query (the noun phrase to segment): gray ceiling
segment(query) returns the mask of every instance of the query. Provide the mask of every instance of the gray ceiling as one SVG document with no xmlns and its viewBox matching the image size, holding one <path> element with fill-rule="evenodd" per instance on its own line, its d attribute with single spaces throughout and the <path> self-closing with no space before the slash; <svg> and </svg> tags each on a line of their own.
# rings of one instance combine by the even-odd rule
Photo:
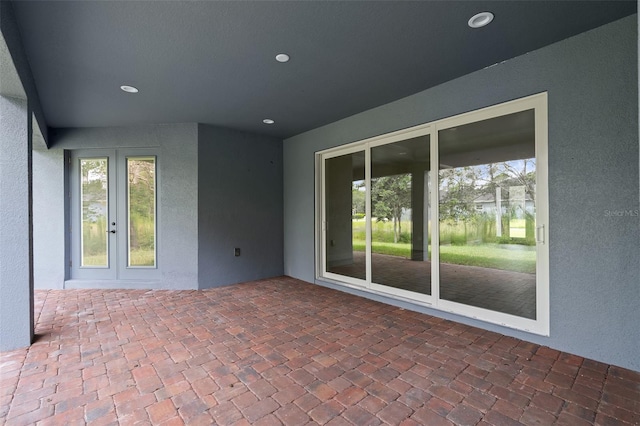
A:
<svg viewBox="0 0 640 426">
<path fill-rule="evenodd" d="M 630 1 L 414 1 L 410 2 L 364 1 L 228 1 L 13 1 L 13 5 L 49 127 L 119 126 L 146 123 L 202 122 L 285 138 L 400 98 L 637 12 L 636 0 Z M 495 13 L 494 23 L 482 29 L 470 29 L 466 22 L 473 14 L 486 10 Z M 124 83 L 141 89 L 137 95 L 126 94 L 118 89 Z M 287 52 L 292 58 L 286 65 L 274 61 L 276 53 Z M 277 123 L 270 126 L 262 124 L 262 118 L 273 118 Z"/>
</svg>

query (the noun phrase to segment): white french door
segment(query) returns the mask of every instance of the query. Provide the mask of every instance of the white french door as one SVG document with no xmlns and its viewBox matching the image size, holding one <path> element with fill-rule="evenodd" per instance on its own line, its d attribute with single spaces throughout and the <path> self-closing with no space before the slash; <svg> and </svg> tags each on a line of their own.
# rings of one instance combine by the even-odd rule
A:
<svg viewBox="0 0 640 426">
<path fill-rule="evenodd" d="M 105 150 L 73 150 L 70 161 L 71 209 L 71 278 L 85 280 L 145 280 L 158 278 L 157 248 L 158 244 L 157 219 L 157 156 L 147 149 Z"/>
</svg>

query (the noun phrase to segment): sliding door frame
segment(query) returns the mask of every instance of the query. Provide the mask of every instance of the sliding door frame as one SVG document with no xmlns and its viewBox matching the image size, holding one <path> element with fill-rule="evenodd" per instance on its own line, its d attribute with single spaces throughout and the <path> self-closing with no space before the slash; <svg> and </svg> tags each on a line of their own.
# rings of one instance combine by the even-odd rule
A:
<svg viewBox="0 0 640 426">
<path fill-rule="evenodd" d="M 370 281 L 371 273 L 369 264 L 366 268 L 366 279 L 362 280 L 357 278 L 333 273 L 328 271 L 327 266 L 327 234 L 328 226 L 332 226 L 328 222 L 326 214 L 326 209 L 322 208 L 320 221 L 321 237 L 320 241 L 321 249 L 320 257 L 321 265 L 319 272 L 322 276 L 348 286 L 358 288 L 369 289 L 368 282 Z M 365 182 L 367 182 L 366 165 L 369 160 L 369 152 L 367 148 L 360 145 L 352 145 L 339 149 L 335 149 L 322 158 L 319 165 L 321 172 L 323 178 L 320 183 L 321 189 L 320 193 L 322 206 L 326 206 L 325 175 L 326 177 L 326 160 L 346 155 L 362 152 L 365 154 Z M 365 255 L 368 259 L 370 249 L 368 242 Z M 367 242 L 371 227 L 367 225 Z M 371 210 L 367 200 L 367 213 Z M 368 194 L 368 183 L 366 190 Z M 368 201 L 368 195 L 366 197 Z"/>
<path fill-rule="evenodd" d="M 316 279 L 389 297 L 498 325 L 546 336 L 550 335 L 549 322 L 549 259 L 548 232 L 549 214 L 548 191 L 548 125 L 547 94 L 545 92 L 409 128 L 321 151 L 316 152 L 315 164 L 316 168 L 316 218 L 315 222 L 316 238 Z M 439 150 L 438 131 L 519 112 L 534 109 L 536 176 L 536 227 L 535 231 L 536 247 L 536 319 L 531 319 L 441 299 L 439 273 L 440 258 L 439 201 Z M 430 134 L 430 183 L 429 200 L 431 207 L 431 295 L 423 294 L 372 283 L 371 264 L 371 148 Z M 364 150 L 365 156 L 366 217 L 366 281 L 328 272 L 326 260 L 325 163 L 327 159 Z"/>
</svg>

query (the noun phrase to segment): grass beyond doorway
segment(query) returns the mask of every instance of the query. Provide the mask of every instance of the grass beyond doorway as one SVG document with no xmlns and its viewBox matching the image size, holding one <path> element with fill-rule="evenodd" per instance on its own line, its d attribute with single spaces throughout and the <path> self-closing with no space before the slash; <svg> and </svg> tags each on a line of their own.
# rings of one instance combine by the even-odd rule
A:
<svg viewBox="0 0 640 426">
<path fill-rule="evenodd" d="M 444 263 L 483 267 L 497 269 L 528 273 L 535 273 L 536 260 L 534 247 L 529 247 L 510 245 L 488 244 L 480 245 L 454 246 L 440 246 L 440 261 Z M 407 258 L 411 258 L 411 244 L 405 243 L 372 242 L 372 249 L 373 253 L 397 256 Z M 353 247 L 355 251 L 365 252 L 365 242 L 361 240 L 353 240 Z"/>
<path fill-rule="evenodd" d="M 138 266 L 154 266 L 155 262 L 155 254 L 154 250 L 134 250 L 130 252 L 131 258 L 131 264 Z M 101 254 L 93 255 L 85 255 L 83 259 L 83 266 L 102 266 L 106 265 L 106 253 Z"/>
<path fill-rule="evenodd" d="M 440 261 L 443 263 L 472 266 L 527 273 L 535 273 L 536 265 L 536 249 L 535 245 L 519 244 L 502 244 L 494 240 L 484 241 L 477 239 L 473 242 L 463 243 L 469 240 L 468 235 L 457 235 L 462 231 L 457 227 L 441 224 L 441 231 L 448 236 L 447 241 L 457 241 L 457 244 L 444 244 L 440 246 Z M 373 221 L 372 226 L 372 253 L 381 254 L 407 258 L 411 258 L 412 223 L 407 220 L 400 224 L 402 229 L 400 241 L 394 242 L 393 222 Z M 353 251 L 365 252 L 366 222 L 363 218 L 352 220 L 353 238 Z M 468 225 L 468 234 L 478 233 L 474 226 Z M 431 257 L 431 247 L 429 247 L 429 257 Z M 520 225 L 524 228 L 524 220 Z"/>
</svg>

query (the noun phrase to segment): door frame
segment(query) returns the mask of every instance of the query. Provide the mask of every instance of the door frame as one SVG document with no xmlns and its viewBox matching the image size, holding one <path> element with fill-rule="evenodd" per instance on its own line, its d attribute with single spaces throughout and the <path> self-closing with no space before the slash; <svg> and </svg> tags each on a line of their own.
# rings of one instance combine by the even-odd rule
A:
<svg viewBox="0 0 640 426">
<path fill-rule="evenodd" d="M 546 92 L 537 94 L 480 109 L 367 139 L 315 152 L 316 192 L 316 280 L 329 282 L 341 286 L 355 288 L 371 293 L 380 294 L 416 305 L 428 306 L 443 311 L 499 325 L 545 336 L 550 336 L 549 249 L 548 151 L 548 100 Z M 370 150 L 372 146 L 383 145 L 410 138 L 413 134 L 430 134 L 431 170 L 439 171 L 439 149 L 438 132 L 453 127 L 480 121 L 530 109 L 535 112 L 536 205 L 536 319 L 530 319 L 446 300 L 440 297 L 440 278 L 439 223 L 431 228 L 432 293 L 429 297 L 415 293 L 407 296 L 392 288 L 371 283 L 370 265 L 371 229 L 367 223 L 367 279 L 355 283 L 353 279 L 327 272 L 325 255 L 326 251 L 325 208 L 326 204 L 324 183 L 325 179 L 324 161 L 328 158 L 362 150 L 368 155 L 365 170 L 370 167 Z M 433 217 L 439 220 L 439 202 L 438 173 L 432 173 L 430 182 L 432 190 L 429 195 L 432 208 Z M 371 218 L 370 195 L 370 172 L 365 171 L 367 191 L 367 218 Z"/>
<path fill-rule="evenodd" d="M 69 276 L 71 280 L 115 281 L 157 280 L 161 278 L 161 273 L 159 259 L 159 250 L 161 242 L 160 221 L 160 182 L 158 149 L 154 148 L 125 148 L 123 149 L 83 149 L 70 151 L 69 162 L 70 230 L 70 255 Z M 128 228 L 127 163 L 126 159 L 132 157 L 154 157 L 155 164 L 155 267 L 139 266 L 129 267 L 127 263 L 128 249 Z M 106 158 L 108 162 L 108 218 L 109 228 L 104 231 L 109 233 L 108 260 L 108 267 L 82 267 L 80 262 L 81 250 L 81 217 L 80 198 L 81 192 L 80 169 L 80 160 L 91 158 Z M 116 234 L 111 233 L 111 222 L 116 222 L 115 228 Z"/>
</svg>

